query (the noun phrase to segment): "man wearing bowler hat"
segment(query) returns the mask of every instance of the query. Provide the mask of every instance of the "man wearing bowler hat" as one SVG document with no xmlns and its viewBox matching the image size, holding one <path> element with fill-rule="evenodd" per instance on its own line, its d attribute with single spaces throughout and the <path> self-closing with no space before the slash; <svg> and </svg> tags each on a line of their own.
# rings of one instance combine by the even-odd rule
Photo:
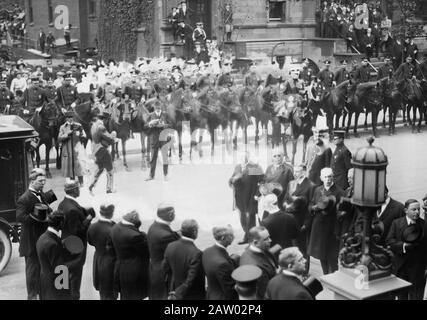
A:
<svg viewBox="0 0 427 320">
<path fill-rule="evenodd" d="M 231 276 L 236 283 L 235 289 L 238 294 L 239 300 L 257 300 L 261 298 L 257 291 L 257 285 L 258 281 L 262 275 L 262 270 L 258 266 L 252 265 L 244 265 L 237 268 L 232 272 Z"/>
<path fill-rule="evenodd" d="M 321 179 L 323 184 L 315 189 L 309 208 L 311 213 L 311 220 L 308 224 L 311 231 L 307 250 L 308 255 L 320 260 L 322 268 L 324 274 L 328 274 L 338 270 L 338 262 L 339 240 L 336 234 L 337 212 L 336 204 L 340 203 L 341 198 L 344 194 L 344 191 L 334 183 L 332 168 L 325 168 L 321 170 Z"/>
<path fill-rule="evenodd" d="M 85 248 L 80 255 L 79 263 L 75 265 L 73 269 L 70 270 L 70 286 L 72 298 L 74 300 L 80 300 L 80 290 L 83 266 L 86 259 L 87 235 L 87 231 L 96 213 L 91 209 L 84 209 L 78 202 L 78 198 L 80 195 L 80 186 L 78 181 L 69 180 L 71 181 L 66 182 L 64 187 L 65 197 L 58 207 L 58 211 L 64 212 L 65 218 L 65 222 L 62 231 L 62 238 L 64 239 L 70 236 L 75 236 L 81 239 Z"/>
<path fill-rule="evenodd" d="M 50 212 L 49 204 L 56 198 L 49 199 L 43 191 L 44 186 L 46 182 L 46 172 L 42 169 L 33 169 L 30 173 L 29 177 L 30 183 L 28 190 L 18 199 L 16 207 L 16 221 L 22 224 L 20 238 L 19 252 L 21 257 L 25 257 L 25 269 L 28 300 L 37 300 L 40 295 L 40 265 L 37 254 L 36 243 L 39 238 L 47 229 L 47 219 Z"/>
<path fill-rule="evenodd" d="M 348 172 L 352 167 L 351 161 L 352 157 L 351 152 L 347 148 L 344 143 L 345 131 L 333 131 L 333 141 L 336 147 L 333 153 L 331 163 L 331 168 L 333 172 L 334 176 L 334 183 L 342 189 L 345 190 L 349 187 L 347 176 L 348 178 Z"/>
<path fill-rule="evenodd" d="M 426 221 L 420 218 L 420 203 L 416 200 L 410 199 L 405 202 L 404 209 L 406 216 L 393 221 L 385 243 L 390 247 L 395 257 L 393 261 L 393 272 L 396 276 L 409 282 L 413 285 L 407 293 L 403 293 L 398 296 L 400 300 L 423 300 L 423 293 L 426 281 L 425 279 L 427 264 L 427 226 Z"/>
</svg>

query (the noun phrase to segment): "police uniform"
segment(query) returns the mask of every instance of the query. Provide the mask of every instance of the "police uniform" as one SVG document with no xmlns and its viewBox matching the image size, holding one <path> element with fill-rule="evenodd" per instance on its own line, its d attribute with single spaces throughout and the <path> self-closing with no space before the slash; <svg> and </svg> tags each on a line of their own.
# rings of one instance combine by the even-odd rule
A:
<svg viewBox="0 0 427 320">
<path fill-rule="evenodd" d="M 356 83 L 360 83 L 369 82 L 370 80 L 370 67 L 367 65 L 363 66 L 358 67 L 355 72 L 354 75 L 354 79 Z"/>
<path fill-rule="evenodd" d="M 236 282 L 235 288 L 239 296 L 239 300 L 253 300 L 262 299 L 265 297 L 259 297 L 257 290 L 257 284 L 258 280 L 262 275 L 262 270 L 258 266 L 252 265 L 242 265 L 234 270 L 231 275 L 232 279 Z"/>
<path fill-rule="evenodd" d="M 43 88 L 41 86 L 32 84 L 30 87 L 25 90 L 24 94 L 24 98 L 25 106 L 28 111 L 30 116 L 34 114 L 37 108 L 43 107 L 43 103 L 47 101 L 45 92 Z"/>
<path fill-rule="evenodd" d="M 65 82 L 57 91 L 57 102 L 59 106 L 66 109 L 70 109 L 72 104 L 78 102 L 78 95 L 77 88 L 73 85 L 69 83 Z"/>
<path fill-rule="evenodd" d="M 324 87 L 328 90 L 330 90 L 332 86 L 334 80 L 334 76 L 333 72 L 328 69 L 324 69 L 318 73 L 317 77 L 321 82 Z M 329 65 L 331 63 L 326 63 L 326 65 Z"/>
<path fill-rule="evenodd" d="M 57 90 L 56 86 L 52 83 L 45 86 L 45 93 L 48 100 L 49 101 L 56 101 L 57 99 Z"/>
<path fill-rule="evenodd" d="M 379 80 L 383 78 L 388 77 L 391 73 L 391 76 L 394 72 L 394 69 L 392 64 L 391 63 L 387 63 L 387 64 L 382 65 L 378 70 L 377 80 Z"/>
<path fill-rule="evenodd" d="M 304 83 L 310 82 L 313 75 L 313 71 L 312 69 L 308 67 L 304 67 L 301 71 L 299 77 L 299 79 L 304 81 Z"/>
<path fill-rule="evenodd" d="M 139 103 L 144 95 L 144 91 L 141 84 L 135 81 L 131 81 L 133 82 L 128 83 L 125 87 L 124 93 L 128 95 L 129 95 L 129 99 L 134 101 L 135 103 Z"/>
<path fill-rule="evenodd" d="M 351 162 L 352 154 L 343 143 L 342 145 L 336 147 L 335 151 L 334 151 L 331 163 L 331 168 L 333 172 L 334 179 L 334 183 L 342 189 L 345 190 L 349 187 L 347 176 L 348 174 L 348 170 L 352 168 Z M 334 136 L 344 139 L 345 131 L 335 131 Z"/>
<path fill-rule="evenodd" d="M 342 67 L 336 71 L 334 78 L 335 81 L 338 86 L 341 83 L 350 79 L 350 75 L 346 68 L 346 61 L 341 61 Z"/>
</svg>

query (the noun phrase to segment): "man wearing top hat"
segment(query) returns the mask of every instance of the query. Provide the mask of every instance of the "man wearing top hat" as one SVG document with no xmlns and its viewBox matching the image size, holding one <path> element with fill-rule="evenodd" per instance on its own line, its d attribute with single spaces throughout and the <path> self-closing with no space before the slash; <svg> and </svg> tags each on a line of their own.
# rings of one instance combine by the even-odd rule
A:
<svg viewBox="0 0 427 320">
<path fill-rule="evenodd" d="M 311 219 L 309 223 L 311 229 L 308 246 L 308 255 L 320 260 L 322 268 L 324 274 L 332 273 L 338 270 L 339 240 L 335 234 L 336 228 L 337 205 L 340 201 L 345 192 L 334 183 L 332 169 L 328 168 L 321 169 L 321 179 L 323 184 L 315 189 L 310 205 Z"/>
<path fill-rule="evenodd" d="M 46 172 L 42 169 L 33 169 L 30 173 L 29 178 L 30 184 L 28 190 L 17 199 L 16 210 L 16 221 L 22 224 L 20 238 L 19 252 L 21 257 L 25 257 L 25 267 L 27 294 L 29 300 L 36 300 L 40 294 L 40 265 L 37 254 L 36 247 L 36 243 L 39 238 L 47 229 L 47 221 L 48 215 L 51 210 L 49 206 L 53 199 L 49 199 L 48 195 L 42 192 L 46 181 Z"/>
<path fill-rule="evenodd" d="M 367 82 L 371 81 L 370 80 L 370 71 L 371 73 L 370 67 L 368 64 L 369 59 L 367 57 L 363 57 L 362 60 L 361 65 L 355 69 L 354 76 L 353 75 L 354 80 L 357 84 Z"/>
<path fill-rule="evenodd" d="M 61 240 L 61 235 L 65 220 L 65 215 L 61 212 L 57 211 L 48 217 L 48 228 L 40 237 L 37 241 L 36 246 L 41 268 L 40 270 L 41 288 L 41 300 L 70 300 L 72 299 L 70 287 L 64 284 L 70 281 L 69 273 L 63 273 L 62 276 L 64 277 L 68 274 L 68 278 L 63 279 L 64 283 L 63 287 L 57 287 L 59 274 L 57 268 L 63 266 L 64 266 L 70 270 L 74 268 L 79 259 L 77 254 L 71 257 L 64 247 L 63 243 Z"/>
<path fill-rule="evenodd" d="M 95 247 L 95 251 L 93 261 L 93 284 L 95 289 L 100 292 L 100 300 L 116 300 L 118 296 L 114 280 L 114 272 L 116 261 L 116 252 L 115 252 L 111 237 L 111 231 L 115 223 L 112 219 L 114 214 L 115 206 L 112 204 L 102 204 L 100 207 L 100 216 L 98 220 L 90 225 L 87 234 L 88 244 Z"/>
<path fill-rule="evenodd" d="M 291 247 L 285 249 L 280 252 L 279 259 L 280 272 L 273 278 L 269 282 L 266 290 L 265 297 L 266 300 L 314 300 L 314 298 L 308 289 L 304 285 L 301 280 L 301 276 L 305 273 L 306 260 L 303 255 L 297 247 Z"/>
<path fill-rule="evenodd" d="M 340 67 L 335 73 L 334 78 L 334 80 L 336 83 L 338 85 L 343 82 L 350 79 L 350 75 L 347 69 L 347 59 L 346 61 L 345 59 L 340 61 L 341 66 Z"/>
<path fill-rule="evenodd" d="M 391 61 L 390 56 L 386 56 L 385 58 L 384 56 L 384 64 L 382 65 L 378 68 L 377 80 L 380 80 L 386 77 L 390 77 L 393 75 L 394 71 L 393 65 L 392 65 Z"/>
<path fill-rule="evenodd" d="M 62 150 L 62 162 L 61 166 L 63 173 L 63 177 L 69 178 L 73 180 L 77 177 L 80 184 L 83 185 L 83 171 L 79 160 L 78 145 L 86 139 L 86 135 L 81 124 L 74 122 L 74 111 L 67 111 L 65 114 L 66 122 L 60 127 L 59 131 L 58 140 L 61 146 Z"/>
<path fill-rule="evenodd" d="M 331 169 L 333 170 L 334 178 L 334 183 L 342 189 L 345 190 L 349 187 L 347 176 L 348 176 L 348 172 L 352 167 L 351 161 L 352 157 L 351 152 L 347 148 L 344 143 L 345 131 L 337 130 L 333 132 L 333 141 L 336 147 L 333 153 L 331 163 Z"/>
<path fill-rule="evenodd" d="M 406 216 L 393 221 L 385 243 L 391 248 L 394 254 L 393 267 L 393 272 L 396 276 L 409 282 L 413 285 L 407 293 L 403 293 L 398 296 L 400 300 L 423 300 L 423 293 L 426 281 L 425 279 L 427 264 L 427 226 L 426 221 L 420 218 L 420 203 L 416 200 L 410 199 L 405 202 L 404 209 Z"/>
<path fill-rule="evenodd" d="M 79 263 L 76 263 L 74 268 L 70 270 L 70 286 L 72 298 L 74 300 L 80 300 L 80 290 L 83 267 L 86 259 L 87 235 L 87 231 L 95 214 L 94 209 L 84 209 L 78 202 L 78 198 L 80 195 L 80 186 L 78 181 L 69 180 L 71 181 L 66 182 L 64 187 L 65 197 L 58 207 L 58 211 L 64 212 L 65 220 L 62 232 L 62 240 L 70 236 L 75 236 L 81 239 L 83 243 L 84 249 L 80 256 Z"/>
<path fill-rule="evenodd" d="M 173 242 L 179 239 L 180 237 L 179 233 L 172 230 L 170 226 L 175 219 L 175 210 L 172 205 L 161 203 L 157 210 L 157 217 L 153 224 L 149 228 L 147 234 L 147 238 L 150 255 L 150 285 L 149 296 L 150 300 L 166 300 L 168 292 L 162 268 L 162 262 L 164 258 L 164 253 L 169 243 Z"/>
</svg>

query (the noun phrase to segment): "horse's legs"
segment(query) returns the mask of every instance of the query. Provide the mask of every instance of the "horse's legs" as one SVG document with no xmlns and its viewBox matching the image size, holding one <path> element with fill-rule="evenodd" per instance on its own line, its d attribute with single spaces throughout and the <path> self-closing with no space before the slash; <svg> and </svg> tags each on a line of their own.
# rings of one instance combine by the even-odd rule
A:
<svg viewBox="0 0 427 320">
<path fill-rule="evenodd" d="M 305 163 L 306 161 L 307 144 L 307 142 L 306 137 L 305 139 L 304 137 L 303 144 L 303 154 L 302 163 Z"/>
<path fill-rule="evenodd" d="M 339 125 L 340 115 L 339 113 L 336 113 L 335 118 L 335 130 L 338 130 L 339 129 Z"/>
<path fill-rule="evenodd" d="M 411 119 L 410 112 L 412 108 L 413 110 L 414 106 L 409 104 L 408 104 L 406 108 L 407 117 L 408 125 L 411 126 L 412 126 L 413 120 Z M 415 122 L 415 119 L 414 120 Z"/>
<path fill-rule="evenodd" d="M 353 113 L 351 110 L 348 114 L 348 117 L 346 129 L 346 136 L 348 137 L 350 136 L 349 131 L 351 125 L 352 115 L 353 117 Z"/>
<path fill-rule="evenodd" d="M 402 108 L 403 122 L 405 127 L 407 126 L 406 115 L 406 111 L 407 105 L 406 103 L 402 103 Z"/>
<path fill-rule="evenodd" d="M 379 112 L 374 108 L 373 108 L 371 113 L 372 115 L 372 126 L 373 136 L 377 138 L 379 136 L 377 132 L 377 120 Z"/>
<path fill-rule="evenodd" d="M 179 160 L 182 161 L 183 150 L 182 143 L 182 130 L 178 130 L 178 140 L 179 156 Z"/>
<path fill-rule="evenodd" d="M 368 123 L 367 119 L 368 121 L 368 117 L 369 113 L 368 110 L 365 109 L 365 117 L 364 126 L 364 130 L 367 131 L 368 129 Z M 372 117 L 373 119 L 373 115 L 372 113 Z"/>
<path fill-rule="evenodd" d="M 38 144 L 40 145 L 36 148 L 35 152 L 36 156 L 36 162 L 37 168 L 40 168 L 40 160 L 41 162 L 40 156 L 40 152 L 39 148 L 41 144 Z"/>
<path fill-rule="evenodd" d="M 259 128 L 260 120 L 257 118 L 255 118 L 255 146 L 258 146 L 259 144 Z"/>
<path fill-rule="evenodd" d="M 50 157 L 50 153 L 52 146 L 50 143 L 49 144 L 45 144 L 45 166 L 46 178 L 52 178 L 52 176 L 50 172 L 49 165 Z"/>
<path fill-rule="evenodd" d="M 145 143 L 145 135 L 141 130 L 140 134 L 141 152 L 142 160 L 141 169 L 144 170 L 147 168 L 146 154 L 147 151 Z"/>
<path fill-rule="evenodd" d="M 383 108 L 383 120 L 382 125 L 383 123 L 383 128 L 386 128 L 386 117 L 387 109 L 389 109 L 389 113 L 391 113 L 391 108 L 388 108 L 384 103 Z"/>
<path fill-rule="evenodd" d="M 393 135 L 394 130 L 394 126 L 395 112 L 392 106 L 390 106 L 389 111 L 389 116 L 388 114 L 389 122 L 389 134 L 390 136 Z"/>
<path fill-rule="evenodd" d="M 358 127 L 358 123 L 360 114 L 360 112 L 355 112 L 355 120 L 354 124 L 355 122 L 354 129 L 354 135 L 357 139 L 359 136 L 359 135 L 357 131 Z"/>
<path fill-rule="evenodd" d="M 342 128 L 345 128 L 345 121 L 348 113 L 345 111 L 343 111 L 342 118 Z"/>
<path fill-rule="evenodd" d="M 295 157 L 297 150 L 297 146 L 298 138 L 295 138 L 295 136 L 292 140 L 292 144 L 293 148 L 292 153 L 292 165 L 294 165 L 295 161 Z"/>
</svg>

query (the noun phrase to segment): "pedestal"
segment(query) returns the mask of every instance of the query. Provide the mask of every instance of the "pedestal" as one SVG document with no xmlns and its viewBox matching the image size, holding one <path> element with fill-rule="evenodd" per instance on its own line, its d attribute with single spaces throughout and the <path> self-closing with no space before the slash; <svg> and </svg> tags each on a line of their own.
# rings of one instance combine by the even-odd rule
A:
<svg viewBox="0 0 427 320">
<path fill-rule="evenodd" d="M 393 299 L 397 291 L 408 289 L 412 284 L 393 275 L 370 281 L 363 285 L 359 278 L 358 271 L 351 269 L 341 269 L 334 273 L 320 277 L 319 280 L 325 288 L 327 288 L 333 292 L 335 300 L 384 300 Z"/>
</svg>

